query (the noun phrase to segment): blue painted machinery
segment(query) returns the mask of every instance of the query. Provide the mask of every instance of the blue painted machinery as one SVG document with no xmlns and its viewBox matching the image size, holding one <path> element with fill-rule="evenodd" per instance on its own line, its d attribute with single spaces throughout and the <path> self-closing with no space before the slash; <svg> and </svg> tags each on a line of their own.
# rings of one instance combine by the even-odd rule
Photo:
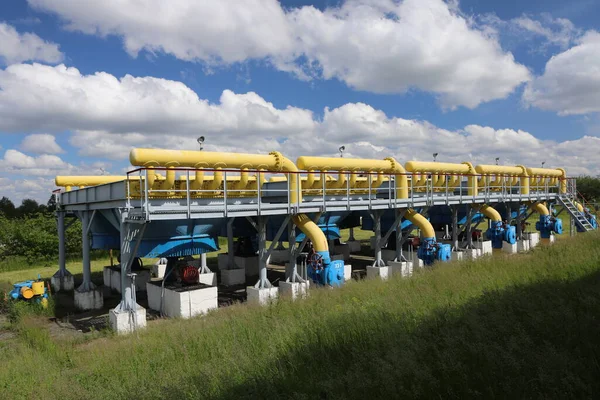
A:
<svg viewBox="0 0 600 400">
<path fill-rule="evenodd" d="M 422 240 L 422 241 L 417 251 L 417 255 L 419 259 L 423 260 L 425 265 L 430 265 L 437 261 L 447 262 L 451 260 L 451 245 L 438 243 L 435 238 L 426 238 Z"/>
<path fill-rule="evenodd" d="M 492 243 L 492 248 L 501 249 L 504 241 L 510 244 L 515 244 L 517 240 L 516 229 L 517 227 L 505 224 L 501 221 L 491 221 L 491 226 L 486 232 L 486 236 Z"/>
<path fill-rule="evenodd" d="M 38 274 L 38 280 L 31 280 L 15 283 L 12 290 L 9 293 L 10 298 L 14 300 L 22 300 L 31 301 L 39 303 L 44 307 L 46 307 L 48 303 L 48 292 L 46 289 L 44 282 Z"/>
<path fill-rule="evenodd" d="M 331 261 L 329 254 L 329 252 L 319 252 L 311 251 L 308 256 L 307 263 L 307 276 L 315 283 L 323 286 L 338 287 L 342 285 L 344 281 L 344 262 L 341 260 L 337 260 Z"/>
<path fill-rule="evenodd" d="M 540 231 L 541 238 L 547 239 L 551 237 L 552 232 L 558 234 L 562 234 L 563 230 L 562 223 L 561 219 L 555 217 L 551 215 L 540 215 L 540 220 L 536 224 L 536 230 Z"/>
<path fill-rule="evenodd" d="M 598 229 L 598 223 L 595 215 L 592 214 L 588 208 L 584 208 L 584 212 L 581 213 L 594 229 Z M 578 233 L 579 232 L 585 232 L 585 231 L 584 227 L 579 224 L 576 224 Z"/>
</svg>

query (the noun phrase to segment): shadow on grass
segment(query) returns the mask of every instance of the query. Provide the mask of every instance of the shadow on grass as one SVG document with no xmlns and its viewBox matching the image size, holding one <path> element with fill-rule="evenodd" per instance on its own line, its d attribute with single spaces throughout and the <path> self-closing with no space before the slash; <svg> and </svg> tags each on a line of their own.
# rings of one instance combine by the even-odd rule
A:
<svg viewBox="0 0 600 400">
<path fill-rule="evenodd" d="M 473 398 L 589 398 L 600 392 L 600 272 L 576 281 L 568 282 L 550 282 L 489 292 L 461 307 L 444 307 L 420 321 L 406 321 L 405 317 L 381 312 L 332 321 L 334 327 L 348 327 L 334 332 L 334 337 L 323 340 L 316 335 L 301 338 L 303 345 L 279 356 L 274 365 L 257 365 L 255 371 L 247 371 L 244 378 L 231 380 L 231 385 L 220 392 L 219 398 Z M 206 391 L 205 377 L 195 376 L 188 379 L 189 387 L 169 387 L 163 392 L 171 398 L 183 398 Z M 359 319 L 375 319 L 371 323 Z"/>
</svg>

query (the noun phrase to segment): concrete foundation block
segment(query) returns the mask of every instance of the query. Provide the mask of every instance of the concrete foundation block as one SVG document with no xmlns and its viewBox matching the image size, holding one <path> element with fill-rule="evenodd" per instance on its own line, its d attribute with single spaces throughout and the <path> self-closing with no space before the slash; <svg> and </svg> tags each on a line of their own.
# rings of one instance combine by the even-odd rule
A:
<svg viewBox="0 0 600 400">
<path fill-rule="evenodd" d="M 146 309 L 138 305 L 135 312 L 122 311 L 115 309 L 110 310 L 109 315 L 109 320 L 111 328 L 119 334 L 125 334 L 133 332 L 136 329 L 141 329 L 145 328 L 147 324 L 146 319 Z"/>
<path fill-rule="evenodd" d="M 166 271 L 166 264 L 154 264 L 151 269 L 151 273 L 152 277 L 157 278 L 163 279 Z"/>
<path fill-rule="evenodd" d="M 539 244 L 540 240 L 540 236 L 538 232 L 531 232 L 527 233 L 523 233 L 524 239 L 528 239 L 530 242 L 530 249 L 535 247 Z"/>
<path fill-rule="evenodd" d="M 244 268 L 238 268 L 236 269 L 225 269 L 221 271 L 221 284 L 227 286 L 232 286 L 236 285 L 245 284 L 246 280 L 246 274 Z"/>
<path fill-rule="evenodd" d="M 148 304 L 150 308 L 172 318 L 189 318 L 206 313 L 209 311 L 218 307 L 218 295 L 216 286 L 204 286 L 192 289 L 180 288 L 176 289 L 164 288 L 164 295 L 162 287 L 158 284 L 152 283 L 147 283 Z M 161 295 L 162 297 L 162 305 L 161 302 Z"/>
<path fill-rule="evenodd" d="M 97 288 L 85 291 L 74 290 L 74 303 L 76 308 L 83 311 L 88 310 L 92 310 L 99 309 L 103 308 L 104 304 L 103 299 L 103 291 L 102 287 Z"/>
<path fill-rule="evenodd" d="M 362 251 L 361 250 L 361 245 L 359 241 L 355 241 L 347 241 L 346 244 L 348 245 L 349 251 L 350 253 L 354 253 Z"/>
<path fill-rule="evenodd" d="M 271 302 L 276 301 L 279 291 L 277 287 L 267 288 L 262 288 L 262 289 L 251 287 L 247 287 L 247 298 L 248 304 L 257 305 L 267 305 Z"/>
<path fill-rule="evenodd" d="M 554 244 L 556 241 L 556 237 L 555 235 L 551 235 L 548 241 L 549 244 Z"/>
<path fill-rule="evenodd" d="M 387 280 L 391 274 L 390 267 L 384 266 L 386 267 L 367 267 L 367 278 L 370 279 L 376 279 Z"/>
<path fill-rule="evenodd" d="M 462 251 L 452 251 L 451 258 L 452 261 L 462 261 L 464 258 L 465 253 Z"/>
<path fill-rule="evenodd" d="M 508 254 L 514 254 L 518 253 L 518 246 L 515 242 L 515 244 L 510 244 L 506 242 L 503 242 L 503 244 L 502 251 Z"/>
<path fill-rule="evenodd" d="M 333 253 L 337 255 L 343 255 L 342 260 L 347 262 L 350 258 L 350 249 L 349 245 L 344 243 L 344 244 L 337 245 L 333 247 Z"/>
<path fill-rule="evenodd" d="M 347 264 L 345 265 L 344 266 L 344 281 L 348 281 L 352 279 L 352 265 Z"/>
<path fill-rule="evenodd" d="M 465 249 L 464 252 L 466 259 L 470 260 L 474 260 L 478 258 L 480 253 L 478 249 Z"/>
<path fill-rule="evenodd" d="M 280 264 L 284 264 L 289 262 L 289 250 L 287 249 L 276 249 L 271 252 L 270 262 Z"/>
<path fill-rule="evenodd" d="M 474 242 L 474 247 L 479 250 L 481 250 L 481 255 L 491 254 L 493 253 L 492 242 L 490 241 L 478 241 Z"/>
<path fill-rule="evenodd" d="M 530 250 L 530 240 L 522 239 L 524 240 L 518 240 L 517 243 L 518 252 L 525 252 Z"/>
<path fill-rule="evenodd" d="M 412 275 L 412 263 L 408 262 L 389 261 L 388 265 L 390 269 L 390 274 L 393 275 L 400 275 L 403 277 L 408 277 Z"/>
<path fill-rule="evenodd" d="M 424 263 L 423 260 L 419 259 L 417 255 L 417 251 L 413 252 L 412 261 L 413 269 L 418 268 L 422 268 L 424 267 Z"/>
<path fill-rule="evenodd" d="M 110 278 L 110 288 L 118 293 L 121 293 L 121 270 L 119 266 L 115 267 L 105 267 L 104 272 L 104 281 L 106 286 L 107 278 L 107 269 L 109 270 Z M 151 271 L 146 269 L 138 271 L 133 271 L 136 275 L 136 291 L 146 291 L 146 283 L 151 280 Z M 131 278 L 127 277 L 127 284 L 130 285 L 131 283 Z"/>
<path fill-rule="evenodd" d="M 58 272 L 51 277 L 51 285 L 53 292 L 66 291 L 74 291 L 74 277 L 67 270 L 66 273 L 61 276 Z"/>
<path fill-rule="evenodd" d="M 309 285 L 309 281 L 301 282 L 279 282 L 279 294 L 282 298 L 284 296 L 288 296 L 293 299 L 302 298 L 306 297 L 308 295 Z"/>
<path fill-rule="evenodd" d="M 202 283 L 211 286 L 217 286 L 217 277 L 215 273 L 209 272 L 211 273 L 203 273 L 199 274 L 199 283 Z"/>
</svg>

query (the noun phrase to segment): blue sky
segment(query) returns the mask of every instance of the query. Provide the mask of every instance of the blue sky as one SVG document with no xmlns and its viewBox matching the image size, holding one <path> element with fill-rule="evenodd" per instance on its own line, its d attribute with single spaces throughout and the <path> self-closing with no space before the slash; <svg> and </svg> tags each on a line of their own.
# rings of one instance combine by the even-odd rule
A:
<svg viewBox="0 0 600 400">
<path fill-rule="evenodd" d="M 555 166 L 566 166 L 571 174 L 599 174 L 594 158 L 600 148 L 600 78 L 596 72 L 600 66 L 600 3 L 587 0 L 564 1 L 402 0 L 295 1 L 253 0 L 238 3 L 190 0 L 131 2 L 119 7 L 115 1 L 20 0 L 0 2 L 0 181 L 3 194 L 18 202 L 24 197 L 47 198 L 55 174 L 124 173 L 129 148 L 142 145 L 193 148 L 197 134 L 206 134 L 208 149 L 235 151 L 281 151 L 293 157 L 303 154 L 331 155 L 343 143 L 351 156 L 380 158 L 391 154 L 402 161 L 427 157 L 435 150 L 447 161 L 489 162 L 499 155 L 504 163 L 539 163 L 541 159 Z"/>
</svg>

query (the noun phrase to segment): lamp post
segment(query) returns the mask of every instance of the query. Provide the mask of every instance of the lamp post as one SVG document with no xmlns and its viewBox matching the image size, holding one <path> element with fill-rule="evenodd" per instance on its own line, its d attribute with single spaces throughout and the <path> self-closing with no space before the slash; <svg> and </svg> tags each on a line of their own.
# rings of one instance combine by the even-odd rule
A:
<svg viewBox="0 0 600 400">
<path fill-rule="evenodd" d="M 199 145 L 199 150 L 201 151 L 203 150 L 203 146 L 205 139 L 205 137 L 203 136 L 201 136 L 197 138 L 197 141 Z"/>
<path fill-rule="evenodd" d="M 345 150 L 345 146 L 340 146 L 338 150 L 339 150 L 340 154 L 340 157 L 343 158 L 343 153 Z"/>
<path fill-rule="evenodd" d="M 437 153 L 433 153 L 433 161 L 436 162 L 437 160 L 437 156 L 440 154 L 436 152 Z"/>
</svg>

